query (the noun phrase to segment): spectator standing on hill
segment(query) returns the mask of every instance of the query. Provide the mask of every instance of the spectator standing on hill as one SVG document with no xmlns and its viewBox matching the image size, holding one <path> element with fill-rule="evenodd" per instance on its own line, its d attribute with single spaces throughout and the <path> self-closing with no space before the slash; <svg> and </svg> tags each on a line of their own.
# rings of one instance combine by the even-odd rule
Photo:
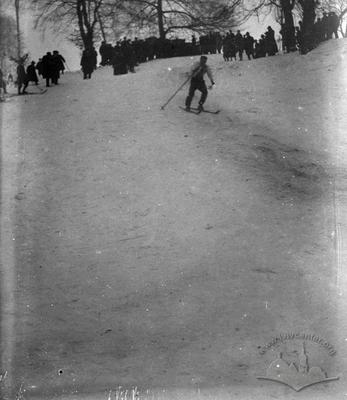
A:
<svg viewBox="0 0 347 400">
<path fill-rule="evenodd" d="M 126 74 L 128 73 L 126 61 L 123 53 L 122 50 L 120 42 L 117 42 L 117 44 L 114 48 L 113 52 L 113 56 L 111 60 L 111 63 L 113 67 L 113 75 L 117 75 Z"/>
<path fill-rule="evenodd" d="M 27 75 L 25 69 L 24 64 L 24 60 L 22 59 L 20 59 L 18 63 L 16 71 L 17 73 L 17 80 L 18 94 L 27 94 L 26 89 L 28 85 Z M 22 88 L 23 86 L 23 90 Z"/>
<path fill-rule="evenodd" d="M 244 37 L 244 48 L 247 56 L 250 61 L 251 59 L 251 55 L 253 59 L 254 57 L 254 38 L 249 34 L 251 33 L 247 32 L 246 33 Z"/>
<path fill-rule="evenodd" d="M 321 19 L 323 33 L 324 39 L 325 40 L 329 39 L 329 26 L 328 28 L 329 22 L 328 15 L 325 11 L 323 14 L 322 21 Z"/>
<path fill-rule="evenodd" d="M 242 35 L 240 32 L 240 30 L 238 30 L 235 36 L 235 40 L 236 52 L 237 52 L 239 56 L 239 60 L 242 61 L 243 57 L 244 44 L 244 40 Z"/>
<path fill-rule="evenodd" d="M 106 41 L 102 41 L 101 46 L 99 48 L 99 53 L 101 57 L 101 61 L 100 64 L 101 66 L 105 66 L 106 65 L 108 60 L 107 53 L 107 45 Z"/>
<path fill-rule="evenodd" d="M 189 91 L 188 95 L 185 102 L 186 110 L 190 112 L 190 106 L 196 90 L 199 90 L 201 93 L 201 97 L 199 103 L 199 111 L 203 111 L 203 104 L 205 103 L 208 93 L 208 91 L 204 79 L 204 75 L 207 74 L 211 82 L 211 88 L 215 84 L 212 73 L 207 63 L 207 56 L 201 56 L 200 61 L 195 63 L 192 67 L 191 74 L 191 79 Z"/>
<path fill-rule="evenodd" d="M 93 49 L 85 49 L 82 54 L 81 60 L 80 64 L 82 69 L 83 75 L 83 79 L 90 79 L 95 68 L 95 55 Z"/>
<path fill-rule="evenodd" d="M 42 76 L 43 76 L 43 69 L 42 58 L 39 58 L 39 60 L 36 64 L 36 67 L 35 67 L 38 72 L 39 75 Z"/>
<path fill-rule="evenodd" d="M 268 26 L 267 30 L 265 34 L 266 52 L 268 56 L 274 56 L 278 51 L 277 43 L 276 42 L 275 37 L 275 33 L 271 26 Z"/>
<path fill-rule="evenodd" d="M 60 51 L 54 50 L 53 53 L 54 62 L 56 63 L 58 69 L 58 73 L 64 74 L 65 67 L 64 63 L 66 62 L 64 58 L 59 52 Z"/>
<path fill-rule="evenodd" d="M 45 56 L 43 56 L 42 61 L 42 75 L 43 77 L 46 81 L 46 87 L 49 87 L 50 85 L 50 81 L 54 76 L 54 61 L 52 60 L 52 56 L 51 52 L 47 52 Z"/>
<path fill-rule="evenodd" d="M 30 82 L 34 82 L 36 86 L 37 84 L 38 86 L 38 78 L 36 72 L 35 62 L 33 60 L 30 65 L 27 68 L 27 72 L 26 70 L 28 83 Z"/>
<path fill-rule="evenodd" d="M 329 38 L 333 38 L 333 34 L 337 40 L 338 36 L 338 31 L 339 23 L 339 19 L 335 12 L 330 12 L 328 16 L 328 34 Z"/>
<path fill-rule="evenodd" d="M 6 93 L 7 95 L 7 88 L 6 81 L 5 81 L 3 72 L 0 67 L 0 88 L 2 88 L 5 95 Z"/>
<path fill-rule="evenodd" d="M 134 73 L 135 71 L 136 57 L 133 49 L 131 45 L 130 40 L 124 40 L 121 47 L 122 47 L 122 52 L 124 56 L 127 67 L 130 72 Z"/>
</svg>

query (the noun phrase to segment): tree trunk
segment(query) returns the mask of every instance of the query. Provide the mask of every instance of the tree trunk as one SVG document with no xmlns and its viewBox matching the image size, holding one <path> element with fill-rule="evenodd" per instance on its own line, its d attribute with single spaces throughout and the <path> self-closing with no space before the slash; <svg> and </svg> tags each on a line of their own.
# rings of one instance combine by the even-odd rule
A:
<svg viewBox="0 0 347 400">
<path fill-rule="evenodd" d="M 163 13 L 162 0 L 157 0 L 157 7 L 158 19 L 159 37 L 162 40 L 164 40 L 166 35 L 166 33 L 164 29 Z"/>
<path fill-rule="evenodd" d="M 97 17 L 99 24 L 100 28 L 103 41 L 105 41 L 106 43 L 107 39 L 106 41 L 106 36 L 102 20 L 99 12 L 97 12 Z"/>
<path fill-rule="evenodd" d="M 290 52 L 296 50 L 296 45 L 295 32 L 294 21 L 292 12 L 294 7 L 295 2 L 292 0 L 280 0 L 280 4 L 283 14 L 284 23 L 282 27 L 281 35 L 282 35 L 283 46 L 283 50 Z"/>
<path fill-rule="evenodd" d="M 17 39 L 17 56 L 18 60 L 20 59 L 21 55 L 21 42 L 20 25 L 19 16 L 20 0 L 15 0 L 15 5 L 16 21 Z"/>
<path fill-rule="evenodd" d="M 85 1 L 87 0 L 77 0 L 76 7 L 78 22 L 80 32 L 83 44 L 85 49 L 92 48 L 93 46 L 93 29 L 91 25 L 89 24 L 88 15 L 86 4 Z"/>
<path fill-rule="evenodd" d="M 302 30 L 303 44 L 303 48 L 301 52 L 306 53 L 311 50 L 315 47 L 314 28 L 315 19 L 316 15 L 315 11 L 317 5 L 316 0 L 299 0 L 299 4 L 301 5 L 303 12 Z"/>
</svg>

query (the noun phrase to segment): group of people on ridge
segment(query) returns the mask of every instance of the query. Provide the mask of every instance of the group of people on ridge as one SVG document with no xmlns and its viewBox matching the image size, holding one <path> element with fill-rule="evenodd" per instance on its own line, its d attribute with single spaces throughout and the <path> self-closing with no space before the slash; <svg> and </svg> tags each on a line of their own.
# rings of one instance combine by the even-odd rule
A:
<svg viewBox="0 0 347 400">
<path fill-rule="evenodd" d="M 278 51 L 278 47 L 275 38 L 275 33 L 271 26 L 268 26 L 267 31 L 263 34 L 259 40 L 255 40 L 248 31 L 244 36 L 241 33 L 239 29 L 235 35 L 232 31 L 229 31 L 223 39 L 223 56 L 225 61 L 231 61 L 237 58 L 237 54 L 241 62 L 243 59 L 243 53 L 245 52 L 249 60 L 262 57 L 275 55 Z"/>
<path fill-rule="evenodd" d="M 65 61 L 64 57 L 60 54 L 58 50 L 54 50 L 53 53 L 47 52 L 36 64 L 33 60 L 25 69 L 25 64 L 27 57 L 27 55 L 23 57 L 18 60 L 16 70 L 17 74 L 17 78 L 16 82 L 18 90 L 18 94 L 27 94 L 26 90 L 30 82 L 34 82 L 37 86 L 39 81 L 38 75 L 45 79 L 46 83 L 46 87 L 49 87 L 51 83 L 57 85 L 61 74 L 63 74 L 65 69 Z"/>
</svg>

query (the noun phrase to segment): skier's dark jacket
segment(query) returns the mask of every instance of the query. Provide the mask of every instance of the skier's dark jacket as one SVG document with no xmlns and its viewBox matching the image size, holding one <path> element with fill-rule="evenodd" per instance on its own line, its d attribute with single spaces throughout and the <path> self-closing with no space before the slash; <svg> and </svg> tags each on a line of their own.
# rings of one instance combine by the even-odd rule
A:
<svg viewBox="0 0 347 400">
<path fill-rule="evenodd" d="M 212 82 L 214 81 L 212 73 L 210 67 L 206 65 L 201 65 L 200 62 L 197 62 L 193 64 L 191 71 L 191 76 L 193 80 L 198 80 L 202 81 L 204 77 L 204 76 L 206 73 L 211 81 Z"/>
</svg>

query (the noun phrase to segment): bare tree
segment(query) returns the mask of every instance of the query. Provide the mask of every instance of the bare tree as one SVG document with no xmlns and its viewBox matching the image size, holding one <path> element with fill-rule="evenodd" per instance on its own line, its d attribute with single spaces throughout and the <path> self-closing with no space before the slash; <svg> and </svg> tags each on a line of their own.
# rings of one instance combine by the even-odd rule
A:
<svg viewBox="0 0 347 400">
<path fill-rule="evenodd" d="M 293 13 L 295 5 L 297 0 L 250 0 L 246 0 L 244 4 L 244 12 L 246 17 L 248 18 L 255 15 L 258 16 L 264 13 L 273 13 L 277 22 L 281 25 L 281 30 L 280 32 L 282 36 L 283 46 L 284 50 L 288 52 L 297 50 L 296 49 L 295 28 L 294 23 Z"/>
<path fill-rule="evenodd" d="M 340 22 L 339 27 L 339 31 L 342 36 L 343 37 L 347 37 L 347 22 L 346 24 L 347 16 L 347 0 L 321 0 L 319 6 L 317 7 L 317 11 L 321 13 L 325 11 L 329 12 L 331 11 L 335 12 L 338 17 Z"/>
<path fill-rule="evenodd" d="M 20 23 L 20 0 L 14 0 L 15 12 L 16 18 L 16 22 L 17 40 L 17 58 L 19 59 L 21 55 L 21 42 Z"/>
<path fill-rule="evenodd" d="M 149 25 L 156 25 L 160 39 L 165 39 L 168 33 L 183 29 L 198 32 L 205 32 L 209 30 L 227 30 L 234 26 L 236 19 L 239 23 L 242 19 L 241 10 L 242 0 L 233 0 L 229 1 L 217 0 L 194 1 L 192 0 L 132 0 L 123 3 L 123 9 L 130 17 L 128 24 L 136 23 L 140 26 Z"/>
<path fill-rule="evenodd" d="M 314 27 L 316 16 L 316 12 L 319 4 L 318 0 L 297 0 L 297 4 L 299 11 L 302 16 L 302 20 L 300 28 L 301 32 L 301 38 L 302 43 L 300 45 L 300 50 L 303 55 L 314 48 L 316 44 L 315 31 Z"/>
<path fill-rule="evenodd" d="M 116 9 L 118 2 L 110 0 L 31 0 L 32 6 L 36 12 L 36 27 L 44 27 L 51 26 L 57 31 L 64 32 L 65 36 L 68 32 L 70 39 L 81 47 L 88 48 L 92 48 L 97 35 L 101 34 L 103 40 L 106 40 L 106 34 L 105 23 L 106 18 L 110 18 Z M 69 28 L 69 33 L 66 29 L 67 25 Z"/>
<path fill-rule="evenodd" d="M 0 59 L 1 61 L 6 58 L 15 57 L 18 55 L 16 46 L 17 42 L 16 39 L 16 35 L 17 29 L 15 20 L 11 17 L 1 13 L 0 18 Z"/>
<path fill-rule="evenodd" d="M 21 32 L 20 23 L 20 17 L 25 5 L 21 0 L 1 0 L 0 5 L 0 48 L 1 56 L 4 57 L 4 51 L 6 52 L 6 56 L 10 57 L 13 59 L 18 59 L 21 57 L 23 49 L 23 36 Z"/>
</svg>

